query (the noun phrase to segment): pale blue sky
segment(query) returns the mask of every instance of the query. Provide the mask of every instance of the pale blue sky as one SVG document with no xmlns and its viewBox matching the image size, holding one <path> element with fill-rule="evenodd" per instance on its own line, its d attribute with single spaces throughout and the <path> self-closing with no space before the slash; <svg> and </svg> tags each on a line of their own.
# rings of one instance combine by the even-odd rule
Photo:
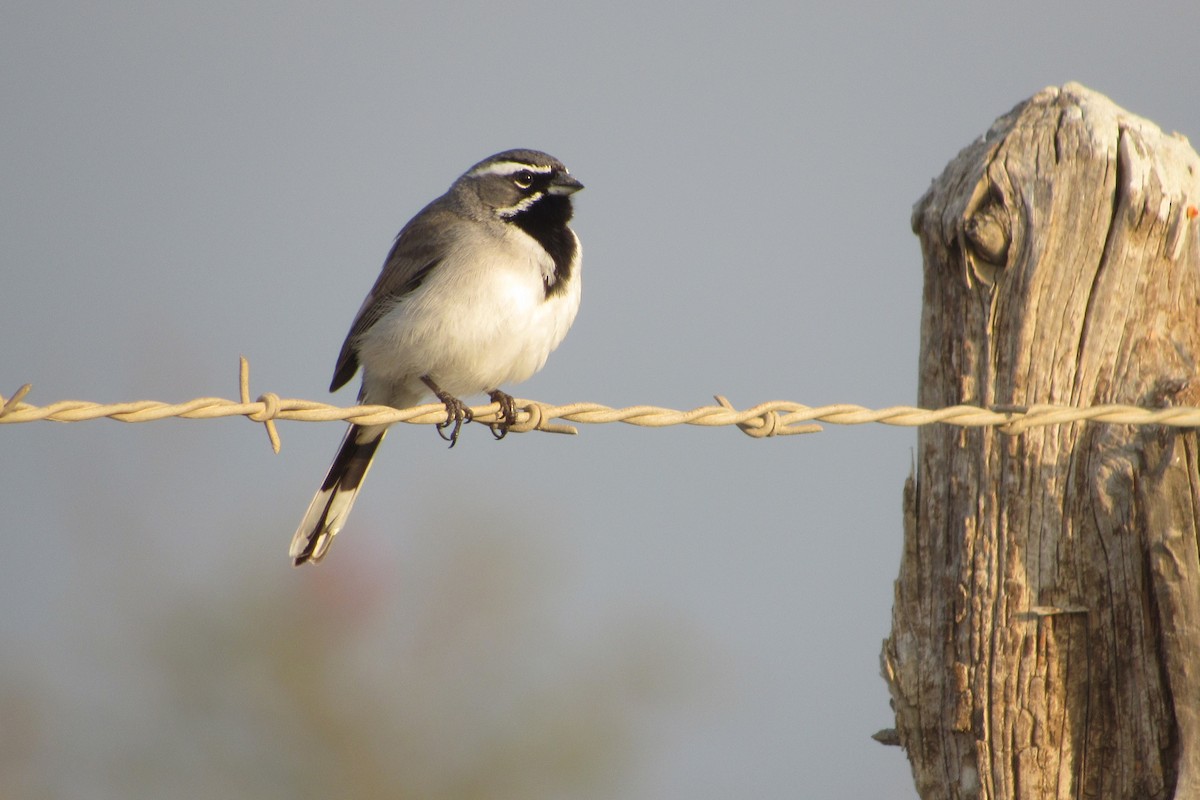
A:
<svg viewBox="0 0 1200 800">
<path fill-rule="evenodd" d="M 609 3 L 321 4 L 243 3 L 10 4 L 0 11 L 0 260 L 0 394 L 31 381 L 30 403 L 235 396 L 237 356 L 251 359 L 253 390 L 322 400 L 341 341 L 399 226 L 475 161 L 510 146 L 542 148 L 563 159 L 586 186 L 575 207 L 584 250 L 584 304 L 574 330 L 543 372 L 513 393 L 545 400 L 697 407 L 719 392 L 741 407 L 771 399 L 884 406 L 914 401 L 922 269 L 909 209 L 945 164 L 1001 114 L 1045 86 L 1077 80 L 1169 130 L 1200 136 L 1194 57 L 1200 5 L 1184 0 L 1147 7 L 1114 2 L 1022 3 L 1011 9 L 964 3 Z M 222 605 L 249 586 L 298 598 L 286 631 L 365 571 L 397 592 L 373 625 L 406 630 L 440 595 L 413 591 L 480 537 L 530 569 L 524 590 L 547 620 L 548 640 L 511 643 L 537 674 L 546 641 L 571 654 L 603 642 L 649 641 L 680 695 L 628 704 L 629 756 L 600 790 L 565 788 L 559 796 L 913 798 L 905 756 L 868 738 L 892 722 L 877 655 L 887 633 L 901 537 L 900 500 L 916 434 L 879 426 L 828 429 L 817 435 L 756 442 L 730 429 L 585 427 L 577 438 L 530 434 L 495 443 L 485 428 L 468 428 L 453 453 L 427 427 L 392 434 L 330 558 L 314 570 L 291 570 L 286 545 L 341 436 L 340 425 L 282 424 L 283 453 L 272 456 L 261 429 L 236 420 L 214 422 L 35 424 L 1 428 L 5 554 L 0 576 L 0 710 L 19 708 L 37 735 L 23 743 L 10 796 L 156 797 L 155 787 L 113 777 L 149 746 L 187 752 L 195 733 L 161 712 L 169 682 L 145 641 L 180 609 Z M 225 764 L 164 759 L 153 778 L 187 796 L 271 796 L 296 779 L 292 772 L 209 784 Z M 241 691 L 228 651 L 206 646 L 202 627 L 194 643 L 214 684 Z"/>
</svg>

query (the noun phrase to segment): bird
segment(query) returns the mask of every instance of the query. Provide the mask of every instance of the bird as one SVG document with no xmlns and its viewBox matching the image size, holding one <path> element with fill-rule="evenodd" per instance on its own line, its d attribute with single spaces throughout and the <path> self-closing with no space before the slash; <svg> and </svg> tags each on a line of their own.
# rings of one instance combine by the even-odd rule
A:
<svg viewBox="0 0 1200 800">
<path fill-rule="evenodd" d="M 445 406 L 447 418 L 437 429 L 452 448 L 471 413 L 460 397 L 485 393 L 501 408 L 497 422 L 490 424 L 494 437 L 502 438 L 516 418 L 515 402 L 500 386 L 520 383 L 539 371 L 573 325 L 581 298 L 581 244 L 570 224 L 573 214 L 572 195 L 584 187 L 557 158 L 534 149 L 511 149 L 487 157 L 462 174 L 445 193 L 425 206 L 399 232 L 376 281 L 357 312 L 337 359 L 329 391 L 337 391 L 363 369 L 359 403 L 407 408 L 433 396 Z M 293 536 L 289 552 L 294 566 L 321 561 L 344 524 L 389 425 L 350 425 L 326 476 Z"/>
</svg>

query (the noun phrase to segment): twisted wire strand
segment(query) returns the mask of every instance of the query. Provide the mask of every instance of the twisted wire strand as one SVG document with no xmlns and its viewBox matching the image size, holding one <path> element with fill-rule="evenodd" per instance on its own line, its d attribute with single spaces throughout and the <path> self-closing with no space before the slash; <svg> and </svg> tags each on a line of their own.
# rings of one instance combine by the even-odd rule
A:
<svg viewBox="0 0 1200 800">
<path fill-rule="evenodd" d="M 622 423 L 644 427 L 663 427 L 683 424 L 712 427 L 733 425 L 755 438 L 816 432 L 822 429 L 816 422 L 840 425 L 877 424 L 911 427 L 942 423 L 966 427 L 996 426 L 1011 435 L 1032 427 L 1079 422 L 1133 425 L 1200 426 L 1200 407 L 1147 408 L 1115 404 L 1084 407 L 1041 405 L 986 408 L 962 405 L 931 410 L 905 406 L 872 409 L 847 403 L 812 407 L 789 401 L 768 401 L 740 411 L 718 394 L 717 405 L 681 410 L 645 405 L 614 408 L 594 403 L 573 403 L 559 406 L 518 398 L 518 420 L 510 429 L 515 432 L 539 431 L 575 434 L 577 428 L 553 420 L 584 424 Z M 240 360 L 239 401 L 207 396 L 176 404 L 147 400 L 108 404 L 69 400 L 38 406 L 21 402 L 31 388 L 26 384 L 7 400 L 0 396 L 0 425 L 38 421 L 73 422 L 104 418 L 127 422 L 146 422 L 170 418 L 201 419 L 241 416 L 265 425 L 274 451 L 279 452 L 278 420 L 313 422 L 342 421 L 360 424 L 438 424 L 446 422 L 446 410 L 440 402 L 403 409 L 375 405 L 342 407 L 310 400 L 283 398 L 267 392 L 250 401 L 248 361 Z M 499 421 L 500 408 L 496 403 L 471 408 L 476 420 L 485 423 Z"/>
</svg>

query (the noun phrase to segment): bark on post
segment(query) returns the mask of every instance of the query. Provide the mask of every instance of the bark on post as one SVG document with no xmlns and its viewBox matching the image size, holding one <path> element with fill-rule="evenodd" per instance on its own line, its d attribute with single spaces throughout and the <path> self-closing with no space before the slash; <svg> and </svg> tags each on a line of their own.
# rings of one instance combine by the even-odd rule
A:
<svg viewBox="0 0 1200 800">
<path fill-rule="evenodd" d="M 890 633 L 882 655 L 901 744 L 906 748 L 921 798 L 1200 798 L 1200 482 L 1196 430 L 1073 423 L 1014 432 L 937 426 L 920 429 L 916 474 L 906 485 L 904 546 Z M 922 407 L 1126 403 L 1149 407 L 1200 404 L 1200 159 L 1187 143 L 1077 84 L 1044 90 L 996 121 L 986 135 L 960 153 L 913 209 L 925 260 L 919 402 Z"/>
</svg>

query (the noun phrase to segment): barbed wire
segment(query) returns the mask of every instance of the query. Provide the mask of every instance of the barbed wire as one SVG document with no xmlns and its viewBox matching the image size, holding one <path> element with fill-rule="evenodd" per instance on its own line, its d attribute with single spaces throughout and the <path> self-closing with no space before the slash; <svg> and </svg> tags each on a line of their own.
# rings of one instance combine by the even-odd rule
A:
<svg viewBox="0 0 1200 800">
<path fill-rule="evenodd" d="M 994 427 L 1013 435 L 1032 427 L 1081 422 L 1133 425 L 1155 424 L 1176 427 L 1200 427 L 1200 407 L 1147 408 L 1116 404 L 1083 407 L 1051 405 L 977 407 L 963 404 L 934 410 L 905 406 L 872 409 L 847 403 L 812 407 L 789 401 L 770 401 L 737 411 L 724 396 L 716 395 L 717 405 L 681 410 L 645 405 L 614 408 L 594 403 L 555 405 L 517 398 L 518 419 L 509 429 L 514 432 L 538 431 L 577 434 L 575 426 L 553 422 L 557 420 L 585 424 L 623 423 L 644 427 L 664 427 L 682 424 L 713 427 L 733 425 L 754 438 L 811 433 L 823 430 L 816 422 L 840 425 L 877 424 L 911 427 L 942 423 L 966 427 Z M 310 422 L 344 421 L 359 424 L 445 424 L 447 414 L 441 402 L 402 409 L 376 405 L 337 406 L 317 401 L 282 398 L 269 391 L 250 401 L 248 361 L 242 357 L 239 369 L 239 401 L 207 396 L 176 404 L 148 400 L 106 404 L 71 400 L 38 406 L 21 402 L 32 388 L 28 383 L 7 400 L 0 395 L 0 425 L 38 421 L 71 422 L 108 418 L 123 422 L 146 422 L 170 418 L 201 419 L 241 416 L 265 425 L 273 450 L 279 453 L 280 441 L 275 422 L 279 420 Z M 493 403 L 472 408 L 474 420 L 484 423 L 499 421 L 500 407 Z"/>
</svg>

